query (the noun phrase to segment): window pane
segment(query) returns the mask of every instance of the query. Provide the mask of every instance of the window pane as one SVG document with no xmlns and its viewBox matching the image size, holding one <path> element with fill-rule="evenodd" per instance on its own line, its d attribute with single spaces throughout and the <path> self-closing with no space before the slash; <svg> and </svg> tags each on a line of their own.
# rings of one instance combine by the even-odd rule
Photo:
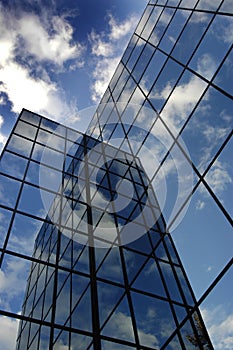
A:
<svg viewBox="0 0 233 350">
<path fill-rule="evenodd" d="M 12 175 L 14 177 L 21 179 L 25 176 L 24 175 L 27 163 L 27 160 L 25 159 L 5 151 L 1 159 L 0 167 L 0 171 L 6 174 Z"/>
</svg>

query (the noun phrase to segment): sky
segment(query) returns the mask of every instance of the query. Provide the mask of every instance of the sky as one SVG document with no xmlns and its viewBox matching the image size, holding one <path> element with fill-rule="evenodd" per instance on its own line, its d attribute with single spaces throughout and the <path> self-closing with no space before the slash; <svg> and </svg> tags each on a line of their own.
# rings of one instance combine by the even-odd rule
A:
<svg viewBox="0 0 233 350">
<path fill-rule="evenodd" d="M 91 117 L 79 112 L 97 104 L 102 96 L 143 11 L 147 1 L 143 0 L 119 0 L 37 1 L 0 1 L 0 142 L 3 146 L 22 108 L 26 108 L 60 122 L 73 119 L 79 130 L 84 132 Z M 188 275 L 192 283 L 198 299 L 232 256 L 232 234 L 230 226 L 204 188 L 200 188 L 194 195 L 182 224 L 173 234 L 183 261 L 186 263 Z M 216 349 L 231 350 L 233 342 L 232 335 L 233 328 L 232 303 L 232 271 L 228 272 L 221 283 L 224 288 L 217 288 L 202 308 L 210 332 L 215 342 Z M 208 128 L 201 118 L 204 112 L 208 112 L 210 102 L 216 111 L 218 98 L 209 93 L 199 110 L 200 119 L 190 127 L 203 129 L 207 148 L 204 153 L 201 141 L 195 139 L 195 148 L 192 148 L 192 132 L 185 134 L 183 138 L 195 163 L 199 161 L 206 155 L 205 163 L 214 154 L 220 141 L 225 137 L 225 129 L 219 124 L 217 129 L 217 118 L 209 111 Z M 231 151 L 228 145 L 223 156 L 217 160 L 211 177 L 207 179 L 217 196 L 228 208 L 232 207 L 228 189 L 233 185 L 230 171 L 223 166 L 230 157 Z M 199 97 L 201 88 L 194 79 L 188 79 L 174 92 L 175 101 L 171 99 L 171 110 L 181 106 L 178 112 L 185 112 L 185 106 L 190 108 L 190 103 L 194 104 Z M 0 282 L 6 294 L 11 283 L 19 288 L 11 292 L 11 302 L 19 292 L 23 293 L 18 282 L 21 276 L 19 272 L 25 268 L 18 264 L 18 271 L 9 264 L 7 274 L 0 274 Z M 16 325 L 9 319 L 1 318 L 0 337 L 5 344 L 9 343 L 9 339 L 2 329 L 15 330 Z M 214 58 L 223 52 L 216 49 L 218 41 L 224 43 L 223 32 L 216 37 L 216 47 L 209 43 L 208 49 Z M 211 71 L 213 62 L 205 55 L 206 62 L 202 69 Z M 164 98 L 169 86 L 165 86 L 156 100 Z M 184 90 L 188 91 L 186 105 L 181 103 Z M 192 69 L 196 69 L 197 64 L 194 57 Z M 231 38 L 229 29 L 225 39 Z M 205 54 L 206 45 L 200 49 Z M 222 28 L 217 22 L 215 29 Z M 212 220 L 205 220 L 208 216 Z M 221 105 L 219 102 L 219 114 Z M 31 227 L 29 222 L 27 229 Z M 201 234 L 205 231 L 205 237 Z M 169 109 L 165 110 L 169 114 Z"/>
<path fill-rule="evenodd" d="M 91 117 L 79 116 L 79 112 L 84 109 L 96 105 L 104 92 L 143 11 L 146 4 L 146 0 L 130 1 L 117 0 L 81 1 L 64 0 L 54 1 L 13 0 L 13 1 L 0 1 L 0 25 L 1 29 L 0 38 L 0 147 L 2 148 L 22 108 L 28 109 L 63 123 L 68 118 L 80 119 L 77 125 L 80 131 L 85 131 Z"/>
</svg>

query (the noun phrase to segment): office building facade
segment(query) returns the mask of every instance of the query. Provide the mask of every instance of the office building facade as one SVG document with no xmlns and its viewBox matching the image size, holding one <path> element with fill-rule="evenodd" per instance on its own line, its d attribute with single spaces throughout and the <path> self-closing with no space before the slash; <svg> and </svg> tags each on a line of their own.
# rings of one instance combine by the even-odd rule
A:
<svg viewBox="0 0 233 350">
<path fill-rule="evenodd" d="M 154 191 L 139 159 L 130 154 L 90 137 L 61 126 L 24 110 L 16 125 L 2 158 L 4 163 L 13 154 L 18 160 L 14 164 L 25 163 L 25 169 L 20 183 L 19 198 L 12 214 L 14 221 L 27 219 L 33 216 L 41 224 L 30 259 L 31 265 L 22 310 L 16 349 L 58 349 L 64 347 L 68 349 L 101 349 L 130 348 L 140 349 L 179 348 L 200 348 L 212 349 L 211 344 L 190 286 L 161 213 Z M 13 239 L 10 233 L 5 242 L 5 246 L 11 247 Z M 45 211 L 37 210 L 40 205 L 49 208 L 48 214 L 44 217 Z M 38 190 L 43 203 L 32 193 Z M 127 190 L 131 185 L 133 192 Z M 28 159 L 23 149 L 28 152 Z M 51 179 L 53 186 L 49 185 Z"/>
<path fill-rule="evenodd" d="M 170 0 L 149 2 L 85 135 L 25 110 L 22 113 L 7 143 L 1 159 L 1 214 L 2 220 L 1 255 L 2 281 L 8 277 L 12 284 L 1 291 L 1 316 L 10 320 L 20 319 L 16 349 L 213 349 L 199 309 L 225 282 L 232 270 L 232 251 L 230 243 L 231 206 L 227 196 L 223 198 L 232 186 L 226 166 L 230 151 L 232 128 L 232 87 L 230 80 L 231 43 L 227 34 L 231 28 L 232 14 L 229 1 L 179 1 Z M 174 234 L 191 278 L 193 265 L 197 265 L 201 276 L 201 263 L 211 264 L 213 255 L 216 261 L 225 241 L 229 242 L 229 250 L 225 250 L 213 275 L 206 277 L 196 301 L 170 234 Z M 205 201 L 213 203 L 213 227 L 208 228 L 210 219 L 196 214 L 205 211 Z M 206 234 L 208 238 L 199 241 L 198 250 L 179 245 L 179 240 L 198 239 Z M 191 198 L 195 201 L 199 211 L 194 211 Z M 215 243 L 212 247 L 207 233 Z M 217 235 L 221 226 L 221 240 Z M 190 258 L 185 257 L 186 250 Z"/>
</svg>

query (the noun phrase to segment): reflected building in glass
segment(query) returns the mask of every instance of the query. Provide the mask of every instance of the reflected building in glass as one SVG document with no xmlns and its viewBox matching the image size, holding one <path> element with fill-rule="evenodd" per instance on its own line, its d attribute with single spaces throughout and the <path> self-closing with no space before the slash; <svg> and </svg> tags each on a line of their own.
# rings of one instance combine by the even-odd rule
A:
<svg viewBox="0 0 233 350">
<path fill-rule="evenodd" d="M 0 257 L 2 286 L 0 292 L 1 320 L 20 320 L 16 349 L 138 349 L 142 350 L 161 349 L 214 349 L 199 311 L 222 300 L 232 276 L 232 209 L 229 194 L 233 186 L 230 165 L 232 126 L 232 43 L 228 34 L 232 25 L 232 10 L 230 1 L 160 0 L 149 2 L 109 85 L 96 111 L 85 135 L 25 110 L 21 114 L 1 156 L 1 199 L 0 214 L 2 219 Z M 182 265 L 180 255 L 196 295 L 196 300 Z M 230 311 L 233 302 L 229 298 L 227 304 Z M 220 315 L 214 324 L 222 324 Z"/>
</svg>

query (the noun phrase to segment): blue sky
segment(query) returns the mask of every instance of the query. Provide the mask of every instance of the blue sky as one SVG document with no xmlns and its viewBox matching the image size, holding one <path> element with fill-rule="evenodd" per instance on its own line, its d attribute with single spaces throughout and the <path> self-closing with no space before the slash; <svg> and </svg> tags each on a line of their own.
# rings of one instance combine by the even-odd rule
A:
<svg viewBox="0 0 233 350">
<path fill-rule="evenodd" d="M 77 118 L 80 110 L 94 105 L 98 102 L 104 91 L 134 30 L 146 4 L 145 0 L 136 1 L 130 0 L 126 2 L 122 0 L 78 1 L 0 1 L 0 24 L 1 28 L 0 41 L 0 74 L 1 78 L 0 93 L 0 146 L 2 147 L 19 113 L 23 107 L 61 122 L 70 117 Z M 90 118 L 82 117 L 78 126 L 80 130 L 85 130 Z"/>
</svg>

